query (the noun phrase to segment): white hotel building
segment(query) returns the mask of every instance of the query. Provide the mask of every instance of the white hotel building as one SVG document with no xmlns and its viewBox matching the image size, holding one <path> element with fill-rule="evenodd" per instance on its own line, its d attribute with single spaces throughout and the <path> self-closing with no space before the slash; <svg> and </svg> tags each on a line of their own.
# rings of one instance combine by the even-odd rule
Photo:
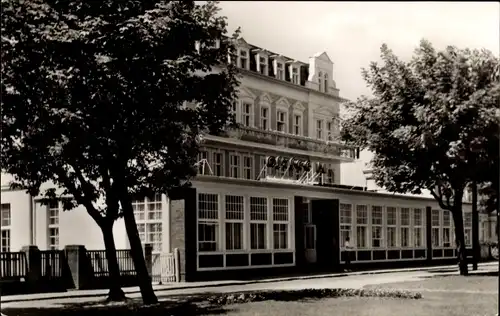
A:
<svg viewBox="0 0 500 316">
<path fill-rule="evenodd" d="M 345 148 L 337 142 L 339 105 L 343 100 L 333 79 L 333 63 L 325 52 L 313 55 L 306 63 L 249 44 L 242 39 L 239 43 L 237 63 L 242 75 L 239 97 L 233 109 L 240 127 L 218 136 L 206 135 L 200 155 L 199 176 L 194 180 L 192 189 L 145 199 L 134 202 L 139 230 L 144 243 L 152 243 L 156 252 L 171 252 L 175 248 L 181 249 L 181 272 L 186 280 L 226 277 L 234 273 L 278 273 L 278 269 L 333 270 L 340 268 L 343 262 L 342 245 L 348 235 L 354 248 L 353 265 L 408 265 L 444 261 L 455 258 L 453 222 L 448 212 L 440 209 L 436 201 L 429 198 L 372 192 L 360 187 L 341 185 L 341 163 L 353 163 L 356 159 L 355 150 Z M 64 213 L 59 205 L 42 206 L 35 197 L 3 187 L 1 194 L 1 251 L 18 251 L 22 246 L 33 244 L 42 249 L 62 249 L 66 245 L 84 245 L 88 250 L 104 249 L 102 233 L 83 207 Z M 495 223 L 481 216 L 480 239 L 487 240 L 495 238 Z M 123 222 L 118 220 L 114 229 L 117 249 L 129 248 Z M 471 203 L 465 202 L 464 207 L 467 246 L 472 246 L 472 230 Z M 1 180 L 4 186 L 8 180 L 6 176 Z"/>
</svg>

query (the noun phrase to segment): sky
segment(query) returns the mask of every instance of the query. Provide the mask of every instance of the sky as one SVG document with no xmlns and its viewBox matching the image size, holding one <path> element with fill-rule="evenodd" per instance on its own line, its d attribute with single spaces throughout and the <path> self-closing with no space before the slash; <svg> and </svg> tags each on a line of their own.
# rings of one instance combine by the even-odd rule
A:
<svg viewBox="0 0 500 316">
<path fill-rule="evenodd" d="M 379 60 L 381 44 L 386 43 L 401 59 L 410 59 L 414 50 L 423 38 L 431 41 L 436 49 L 442 49 L 449 45 L 465 48 L 488 49 L 499 57 L 500 37 L 500 5 L 496 2 L 332 2 L 321 2 L 227 1 L 220 1 L 221 14 L 227 17 L 229 34 L 241 26 L 241 35 L 247 42 L 285 56 L 306 62 L 315 53 L 325 51 L 334 63 L 334 79 L 342 97 L 353 100 L 364 94 L 370 94 L 361 76 L 361 69 L 369 66 L 370 62 Z M 363 153 L 359 162 L 342 165 L 342 184 L 355 185 L 366 185 L 362 171 L 371 158 L 371 153 Z"/>
</svg>

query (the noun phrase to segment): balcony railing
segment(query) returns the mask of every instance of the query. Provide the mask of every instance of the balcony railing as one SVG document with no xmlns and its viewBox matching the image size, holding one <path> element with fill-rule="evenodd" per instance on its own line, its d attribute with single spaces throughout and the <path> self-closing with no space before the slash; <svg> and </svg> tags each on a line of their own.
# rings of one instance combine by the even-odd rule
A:
<svg viewBox="0 0 500 316">
<path fill-rule="evenodd" d="M 243 140 L 256 143 L 265 144 L 286 148 L 318 153 L 349 159 L 356 159 L 356 149 L 335 142 L 325 141 L 303 136 L 295 135 L 277 131 L 265 130 L 249 127 L 240 126 L 232 129 L 219 136 Z"/>
</svg>

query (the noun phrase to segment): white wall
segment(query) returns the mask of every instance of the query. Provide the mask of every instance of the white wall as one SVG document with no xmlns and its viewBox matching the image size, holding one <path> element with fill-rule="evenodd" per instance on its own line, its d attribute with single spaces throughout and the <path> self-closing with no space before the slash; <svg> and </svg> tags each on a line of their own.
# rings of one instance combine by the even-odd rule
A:
<svg viewBox="0 0 500 316">
<path fill-rule="evenodd" d="M 23 246 L 31 244 L 30 236 L 32 233 L 36 245 L 42 250 L 46 250 L 49 244 L 48 233 L 48 220 L 47 207 L 42 205 L 38 202 L 33 202 L 33 229 L 30 234 L 30 209 L 31 197 L 24 191 L 17 190 L 13 191 L 2 190 L 1 195 L 1 204 L 8 203 L 11 205 L 11 251 L 18 251 Z M 84 245 L 88 249 L 104 249 L 104 244 L 101 231 L 98 226 L 86 211 L 84 207 L 81 206 L 72 210 L 59 213 L 59 246 L 61 250 L 66 245 Z M 123 249 L 127 248 L 125 228 L 123 218 L 115 222 L 114 229 L 115 244 L 118 249 Z"/>
<path fill-rule="evenodd" d="M 1 204 L 10 204 L 11 215 L 10 236 L 10 247 L 11 251 L 20 251 L 23 246 L 31 244 L 30 235 L 30 208 L 31 198 L 25 191 L 15 190 L 17 191 L 1 191 Z"/>
</svg>

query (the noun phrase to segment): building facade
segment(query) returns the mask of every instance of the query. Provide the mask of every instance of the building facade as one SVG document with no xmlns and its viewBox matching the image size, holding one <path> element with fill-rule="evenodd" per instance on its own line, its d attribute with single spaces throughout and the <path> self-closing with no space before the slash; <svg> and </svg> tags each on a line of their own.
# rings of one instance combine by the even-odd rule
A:
<svg viewBox="0 0 500 316">
<path fill-rule="evenodd" d="M 453 222 L 449 212 L 441 210 L 434 199 L 370 192 L 361 187 L 350 187 L 341 185 L 341 164 L 356 161 L 357 151 L 338 142 L 340 104 L 343 100 L 333 79 L 333 63 L 325 52 L 317 54 L 304 63 L 252 45 L 241 39 L 238 44 L 237 59 L 232 60 L 241 70 L 242 75 L 238 98 L 232 107 L 239 126 L 220 135 L 204 135 L 197 166 L 199 175 L 194 179 L 192 188 L 137 200 L 133 204 L 141 240 L 152 245 L 155 253 L 172 252 L 174 248 L 180 249 L 182 274 L 186 280 L 220 277 L 218 273 L 250 271 L 258 274 L 264 271 L 278 272 L 286 268 L 308 270 L 329 270 L 339 268 L 344 260 L 343 243 L 348 236 L 355 247 L 352 259 L 353 264 L 395 263 L 408 264 L 412 262 L 451 259 L 455 257 Z M 22 246 L 33 244 L 42 249 L 61 249 L 66 245 L 85 245 L 87 249 L 103 249 L 102 233 L 82 206 L 66 213 L 58 203 L 43 207 L 35 197 L 31 197 L 24 192 L 2 189 L 2 251 L 18 251 Z M 123 222 L 119 219 L 113 227 L 117 249 L 129 247 Z M 493 219 L 481 217 L 480 238 L 484 240 L 496 238 Z M 466 202 L 464 208 L 466 244 L 472 246 L 472 229 L 471 204 Z"/>
</svg>

